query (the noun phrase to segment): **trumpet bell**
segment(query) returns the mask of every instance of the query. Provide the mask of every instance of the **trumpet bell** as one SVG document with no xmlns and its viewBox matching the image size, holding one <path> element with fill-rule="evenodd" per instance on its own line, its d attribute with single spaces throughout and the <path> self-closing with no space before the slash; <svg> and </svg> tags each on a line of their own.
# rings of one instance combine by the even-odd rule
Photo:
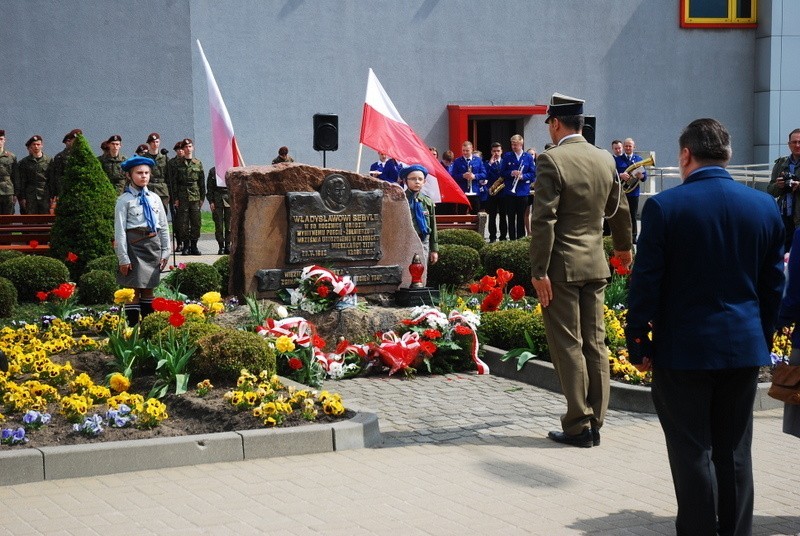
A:
<svg viewBox="0 0 800 536">
<path fill-rule="evenodd" d="M 623 191 L 627 194 L 633 192 L 639 185 L 642 173 L 633 174 L 634 171 L 642 167 L 649 166 L 651 167 L 656 165 L 656 158 L 654 152 L 650 152 L 649 156 L 641 161 L 633 163 L 624 172 L 630 175 L 629 179 L 622 181 L 623 185 Z"/>
</svg>

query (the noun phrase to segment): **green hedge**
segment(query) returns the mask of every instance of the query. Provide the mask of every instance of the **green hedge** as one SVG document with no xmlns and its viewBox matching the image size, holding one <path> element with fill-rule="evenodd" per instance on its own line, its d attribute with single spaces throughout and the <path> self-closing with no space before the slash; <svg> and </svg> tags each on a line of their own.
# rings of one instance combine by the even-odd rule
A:
<svg viewBox="0 0 800 536">
<path fill-rule="evenodd" d="M 476 250 L 468 246 L 448 244 L 439 245 L 439 258 L 437 264 L 428 265 L 427 286 L 437 288 L 442 285 L 459 286 L 474 279 L 476 271 L 480 265 L 480 256 Z"/>
</svg>

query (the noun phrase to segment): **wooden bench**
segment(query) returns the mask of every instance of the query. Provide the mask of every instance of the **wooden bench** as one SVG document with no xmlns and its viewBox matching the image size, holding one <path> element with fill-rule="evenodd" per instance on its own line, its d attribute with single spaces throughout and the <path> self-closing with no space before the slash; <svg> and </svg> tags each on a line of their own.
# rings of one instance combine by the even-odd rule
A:
<svg viewBox="0 0 800 536">
<path fill-rule="evenodd" d="M 23 215 L 15 214 L 13 215 L 0 215 L 0 250 L 15 250 L 29 254 L 49 254 L 49 245 L 51 230 L 56 217 L 52 214 L 29 214 Z M 34 248 L 30 244 L 32 240 L 38 242 L 38 246 Z"/>
<path fill-rule="evenodd" d="M 482 211 L 477 214 L 457 215 L 436 215 L 436 224 L 438 230 L 451 229 L 463 229 L 476 231 L 483 236 L 487 220 L 487 214 Z"/>
</svg>

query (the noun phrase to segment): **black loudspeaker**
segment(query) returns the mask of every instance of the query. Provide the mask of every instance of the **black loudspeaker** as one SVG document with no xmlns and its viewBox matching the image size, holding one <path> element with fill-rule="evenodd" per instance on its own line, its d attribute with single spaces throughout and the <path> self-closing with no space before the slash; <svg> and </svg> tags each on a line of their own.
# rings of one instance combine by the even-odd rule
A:
<svg viewBox="0 0 800 536">
<path fill-rule="evenodd" d="M 338 150 L 338 115 L 332 114 L 315 114 L 313 117 L 313 149 L 317 151 L 334 151 Z"/>
<path fill-rule="evenodd" d="M 587 140 L 588 143 L 595 145 L 596 133 L 596 116 L 588 116 L 584 116 L 584 125 L 582 133 L 583 137 Z"/>
</svg>

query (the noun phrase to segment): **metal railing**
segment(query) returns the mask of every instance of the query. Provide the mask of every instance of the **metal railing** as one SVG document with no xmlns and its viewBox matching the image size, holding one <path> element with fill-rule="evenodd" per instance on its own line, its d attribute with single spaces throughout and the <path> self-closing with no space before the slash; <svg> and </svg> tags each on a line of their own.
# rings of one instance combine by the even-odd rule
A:
<svg viewBox="0 0 800 536">
<path fill-rule="evenodd" d="M 765 192 L 770 179 L 771 169 L 770 163 L 761 164 L 729 165 L 726 169 L 736 181 Z M 679 167 L 646 167 L 648 180 L 642 184 L 642 194 L 653 195 L 659 192 L 676 186 L 682 182 Z"/>
</svg>

